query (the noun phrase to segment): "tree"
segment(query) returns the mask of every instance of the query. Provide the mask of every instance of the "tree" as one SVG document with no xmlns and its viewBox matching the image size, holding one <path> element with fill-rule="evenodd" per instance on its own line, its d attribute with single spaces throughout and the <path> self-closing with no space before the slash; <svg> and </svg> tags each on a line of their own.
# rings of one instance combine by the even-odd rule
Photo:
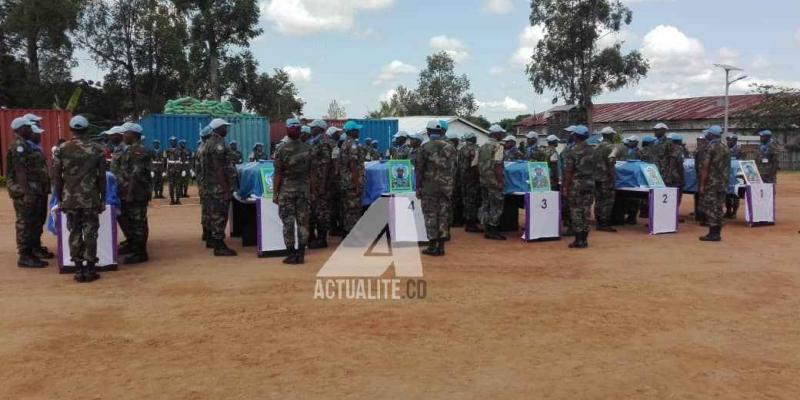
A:
<svg viewBox="0 0 800 400">
<path fill-rule="evenodd" d="M 72 66 L 72 43 L 70 39 L 70 32 L 77 28 L 77 20 L 80 9 L 80 0 L 4 0 L 4 4 L 0 5 L 4 9 L 3 28 L 3 41 L 10 41 L 0 46 L 24 49 L 23 56 L 26 60 L 26 74 L 29 81 L 33 84 L 38 84 L 44 76 L 48 82 L 56 82 L 69 76 L 69 71 Z M 46 70 L 42 71 L 42 66 L 46 66 Z"/>
<path fill-rule="evenodd" d="M 464 117 L 466 120 L 484 129 L 488 129 L 491 125 L 490 121 L 488 121 L 483 115 L 480 115 L 476 116 L 468 116 Z"/>
<path fill-rule="evenodd" d="M 416 92 L 400 84 L 392 93 L 388 100 L 382 100 L 379 104 L 378 110 L 373 111 L 368 114 L 368 118 L 400 117 L 414 115 L 424 115 L 424 113 L 418 99 Z"/>
<path fill-rule="evenodd" d="M 473 114 L 478 107 L 473 94 L 469 92 L 470 83 L 465 73 L 459 77 L 455 72 L 455 62 L 446 52 L 442 51 L 427 57 L 427 67 L 419 73 L 418 86 L 415 96 L 423 112 L 432 115 L 447 115 L 468 116 Z"/>
<path fill-rule="evenodd" d="M 646 75 L 650 65 L 638 50 L 623 54 L 620 41 L 604 48 L 598 42 L 603 36 L 620 32 L 621 26 L 631 24 L 632 12 L 619 0 L 532 0 L 530 22 L 532 26 L 540 25 L 544 27 L 545 36 L 537 45 L 526 71 L 536 93 L 542 94 L 546 88 L 555 91 L 557 95 L 553 102 L 557 102 L 559 96 L 566 104 L 577 104 L 586 114 L 587 124 L 591 126 L 592 98 L 605 90 L 613 91 L 637 82 Z"/>
<path fill-rule="evenodd" d="M 245 51 L 235 56 L 226 58 L 224 63 L 220 80 L 224 93 L 228 95 L 232 103 L 242 102 L 247 109 L 272 120 L 280 120 L 301 114 L 305 103 L 299 96 L 299 91 L 284 70 L 276 69 L 272 75 L 258 72 L 258 63 L 249 51 Z"/>
<path fill-rule="evenodd" d="M 763 129 L 770 129 L 784 132 L 797 130 L 800 125 L 800 89 L 770 85 L 764 85 L 752 84 L 751 88 L 753 92 L 762 96 L 764 101 L 731 116 L 738 121 L 737 128 L 749 128 L 754 130 Z M 796 135 L 792 138 L 784 136 L 784 141 L 790 150 L 800 149 L 800 138 Z"/>
<path fill-rule="evenodd" d="M 512 118 L 502 119 L 498 124 L 504 129 L 508 132 L 513 132 L 516 125 L 524 119 L 531 116 L 531 114 L 522 114 Z"/>
<path fill-rule="evenodd" d="M 259 6 L 257 0 L 220 0 L 210 1 L 174 0 L 176 6 L 186 14 L 191 22 L 190 35 L 191 40 L 190 57 L 193 66 L 197 68 L 194 72 L 195 82 L 202 82 L 206 84 L 197 87 L 198 95 L 205 94 L 219 99 L 225 91 L 225 87 L 221 84 L 219 73 L 223 66 L 221 65 L 228 55 L 229 48 L 233 46 L 247 49 L 250 40 L 260 35 L 263 31 L 257 27 L 259 19 Z"/>
<path fill-rule="evenodd" d="M 346 111 L 343 105 L 340 105 L 336 99 L 333 99 L 329 105 L 327 114 L 326 119 L 346 119 Z"/>
</svg>

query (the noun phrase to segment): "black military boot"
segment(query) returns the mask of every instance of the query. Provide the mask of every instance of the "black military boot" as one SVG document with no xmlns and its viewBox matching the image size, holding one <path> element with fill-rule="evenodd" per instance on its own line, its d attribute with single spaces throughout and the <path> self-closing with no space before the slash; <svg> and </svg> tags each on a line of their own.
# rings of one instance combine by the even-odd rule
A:
<svg viewBox="0 0 800 400">
<path fill-rule="evenodd" d="M 96 267 L 95 263 L 87 262 L 83 268 L 83 272 L 84 282 L 92 282 L 96 280 L 100 279 L 100 274 L 96 272 Z"/>
<path fill-rule="evenodd" d="M 328 248 L 327 237 L 327 231 L 323 230 L 319 230 L 317 237 L 315 241 L 309 241 L 308 248 L 311 249 Z"/>
<path fill-rule="evenodd" d="M 437 252 L 436 256 L 444 256 L 445 254 L 445 240 L 440 240 L 438 241 Z"/>
<path fill-rule="evenodd" d="M 702 236 L 698 239 L 701 241 L 708 241 L 717 242 L 721 241 L 721 226 L 712 226 L 710 227 L 709 228 L 709 232 L 706 236 Z"/>
<path fill-rule="evenodd" d="M 296 252 L 298 251 L 296 250 L 293 245 L 291 248 L 287 248 L 287 256 L 281 261 L 285 264 L 296 264 L 295 260 L 297 256 Z"/>
<path fill-rule="evenodd" d="M 17 266 L 20 268 L 42 268 L 47 267 L 48 263 L 34 256 L 31 252 L 26 251 L 19 254 Z"/>
<path fill-rule="evenodd" d="M 575 232 L 575 238 L 573 242 L 569 244 L 568 248 L 575 248 L 580 249 L 587 248 L 588 246 L 586 239 L 588 236 L 588 232 Z"/>
<path fill-rule="evenodd" d="M 428 243 L 428 247 L 422 251 L 422 254 L 433 256 L 436 256 L 438 252 L 438 240 L 434 239 L 430 239 Z"/>
<path fill-rule="evenodd" d="M 598 222 L 596 229 L 598 231 L 615 233 L 618 231 L 617 230 L 611 226 L 607 220 L 603 220 Z"/>
<path fill-rule="evenodd" d="M 500 234 L 497 226 L 489 225 L 486 226 L 486 231 L 484 235 L 485 238 L 491 240 L 507 240 L 504 236 Z"/>
<path fill-rule="evenodd" d="M 124 257 L 122 263 L 127 265 L 147 262 L 149 259 L 145 246 L 141 245 L 136 245 L 131 253 Z"/>
<path fill-rule="evenodd" d="M 466 232 L 477 233 L 482 233 L 485 231 L 479 227 L 476 221 L 468 221 L 465 226 L 465 230 Z"/>
<path fill-rule="evenodd" d="M 222 257 L 235 256 L 238 254 L 235 251 L 227 247 L 227 246 L 223 240 L 215 240 L 213 244 L 214 246 L 214 256 Z"/>
<path fill-rule="evenodd" d="M 40 259 L 52 259 L 56 256 L 45 247 L 40 245 L 34 247 L 32 253 L 34 256 Z"/>
<path fill-rule="evenodd" d="M 131 254 L 133 251 L 133 244 L 129 241 L 126 240 L 121 243 L 118 249 L 118 254 L 122 256 L 123 255 Z"/>
<path fill-rule="evenodd" d="M 84 273 L 85 271 L 85 267 L 82 261 L 75 261 L 75 272 L 74 279 L 75 281 L 80 283 L 85 282 L 85 277 Z"/>
<path fill-rule="evenodd" d="M 297 247 L 299 247 L 296 251 L 295 264 L 304 264 L 304 257 L 305 253 L 306 245 L 302 244 Z"/>
</svg>

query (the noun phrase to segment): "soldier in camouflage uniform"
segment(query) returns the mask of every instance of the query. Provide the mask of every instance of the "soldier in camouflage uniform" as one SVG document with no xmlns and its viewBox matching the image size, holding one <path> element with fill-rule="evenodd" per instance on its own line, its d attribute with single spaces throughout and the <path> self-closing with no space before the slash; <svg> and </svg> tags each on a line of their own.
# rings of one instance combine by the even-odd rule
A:
<svg viewBox="0 0 800 400">
<path fill-rule="evenodd" d="M 450 208 L 451 214 L 449 222 L 449 226 L 454 227 L 460 227 L 464 225 L 463 203 L 462 190 L 460 171 L 461 170 L 459 165 L 461 161 L 458 158 L 458 151 L 460 143 L 460 138 L 457 133 L 450 131 L 445 131 L 444 134 L 446 139 L 453 147 L 456 151 L 455 164 L 453 171 L 453 192 L 451 197 L 452 203 Z"/>
<path fill-rule="evenodd" d="M 444 132 L 439 121 L 431 120 L 427 126 L 427 132 L 430 140 L 421 147 L 418 154 L 416 172 L 417 182 L 417 191 L 420 195 L 420 199 L 429 243 L 423 254 L 442 257 L 445 253 L 445 240 L 449 235 L 452 201 L 452 195 L 454 187 L 455 163 L 457 154 L 454 146 L 444 139 Z"/>
<path fill-rule="evenodd" d="M 700 169 L 706 157 L 708 144 L 708 139 L 704 135 L 699 137 L 698 136 L 696 149 L 694 157 L 695 161 L 695 170 L 699 181 L 699 175 Z M 706 222 L 706 217 L 702 207 L 702 197 L 698 190 L 694 195 L 694 210 L 695 220 L 702 226 L 708 226 Z"/>
<path fill-rule="evenodd" d="M 273 201 L 278 205 L 280 217 L 283 223 L 283 236 L 288 255 L 282 262 L 288 264 L 303 264 L 306 244 L 308 239 L 310 186 L 313 184 L 311 170 L 313 150 L 311 146 L 300 139 L 300 121 L 294 117 L 286 121 L 287 135 L 290 140 L 275 153 L 274 194 Z"/>
<path fill-rule="evenodd" d="M 538 146 L 538 135 L 535 131 L 531 131 L 526 134 L 526 145 L 523 159 L 527 161 L 536 161 L 537 157 L 538 157 L 541 150 Z"/>
<path fill-rule="evenodd" d="M 378 141 L 368 138 L 365 142 L 365 161 L 379 161 L 381 158 L 380 153 L 376 147 Z"/>
<path fill-rule="evenodd" d="M 727 146 L 720 139 L 722 129 L 715 124 L 704 132 L 710 140 L 708 144 L 703 162 L 699 169 L 698 190 L 701 195 L 702 208 L 705 214 L 709 228 L 709 233 L 705 236 L 700 237 L 700 241 L 720 241 L 723 222 L 723 207 L 728 187 L 730 172 L 730 153 Z"/>
<path fill-rule="evenodd" d="M 422 135 L 419 133 L 413 133 L 409 135 L 409 141 L 408 158 L 411 162 L 412 166 L 414 166 L 416 161 L 417 154 L 421 145 L 422 141 Z"/>
<path fill-rule="evenodd" d="M 399 131 L 393 136 L 394 140 L 393 144 L 387 151 L 388 158 L 393 160 L 398 159 L 408 159 L 409 157 L 410 147 L 406 142 L 408 138 L 408 134 L 404 131 Z"/>
<path fill-rule="evenodd" d="M 335 178 L 332 172 L 333 159 L 331 153 L 336 144 L 326 135 L 327 123 L 321 119 L 317 119 L 310 122 L 311 136 L 307 142 L 311 147 L 311 172 L 313 176 L 313 184 L 310 188 L 310 207 L 308 248 L 328 248 L 327 237 L 330 226 L 329 220 L 330 216 L 330 194 L 327 190 L 331 180 Z M 310 236 L 314 236 L 313 241 Z"/>
<path fill-rule="evenodd" d="M 484 232 L 479 226 L 478 212 L 481 206 L 481 195 L 480 182 L 478 168 L 473 162 L 478 154 L 477 138 L 473 132 L 468 132 L 463 135 L 463 143 L 457 151 L 457 164 L 461 197 L 462 195 L 463 213 L 465 225 L 465 231 L 479 233 Z"/>
<path fill-rule="evenodd" d="M 623 198 L 621 202 L 617 201 L 615 202 L 613 215 L 615 216 L 614 220 L 621 224 L 625 224 L 636 225 L 641 201 L 635 198 Z M 638 147 L 639 139 L 637 136 L 631 135 L 622 140 L 623 148 L 618 154 L 622 161 L 640 161 L 640 151 Z"/>
<path fill-rule="evenodd" d="M 546 138 L 547 146 L 541 148 L 534 152 L 534 158 L 530 161 L 543 162 L 547 162 L 550 172 L 551 189 L 557 191 L 560 189 L 559 172 L 559 154 L 557 150 L 557 147 L 560 141 L 558 137 L 554 135 L 550 135 Z"/>
<path fill-rule="evenodd" d="M 495 124 L 489 127 L 490 139 L 480 147 L 472 164 L 478 168 L 482 202 L 480 212 L 480 218 L 485 228 L 484 238 L 492 240 L 506 240 L 504 236 L 499 233 L 499 226 L 504 204 L 504 164 L 503 160 L 504 150 L 503 145 L 498 141 L 506 133 L 500 125 Z"/>
<path fill-rule="evenodd" d="M 642 147 L 640 153 L 641 160 L 642 162 L 654 164 L 658 167 L 659 160 L 657 156 L 658 147 L 657 144 L 658 142 L 656 138 L 650 135 L 645 135 L 642 139 Z M 639 217 L 644 218 L 648 218 L 649 203 L 649 199 L 645 198 L 645 199 L 640 200 L 640 212 Z"/>
<path fill-rule="evenodd" d="M 99 224 L 98 216 L 105 208 L 106 172 L 106 163 L 103 155 L 104 151 L 100 145 L 93 142 L 89 139 L 88 122 L 82 115 L 71 118 L 69 125 L 73 135 L 73 139 L 61 145 L 54 159 L 53 174 L 56 198 L 60 200 L 60 209 L 66 216 L 69 232 L 69 245 L 71 257 L 76 267 L 75 280 L 79 282 L 92 282 L 100 277 L 95 268 L 98 261 L 97 252 L 97 244 Z"/>
<path fill-rule="evenodd" d="M 236 256 L 236 252 L 226 246 L 224 241 L 232 194 L 238 185 L 237 174 L 231 158 L 231 154 L 224 139 L 227 134 L 229 123 L 223 119 L 217 118 L 208 123 L 212 133 L 203 146 L 202 167 L 203 176 L 201 180 L 203 184 L 202 190 L 205 198 L 209 232 L 209 240 L 215 256 Z"/>
<path fill-rule="evenodd" d="M 241 164 L 243 161 L 243 156 L 242 152 L 238 149 L 238 143 L 235 141 L 231 141 L 229 145 L 230 150 L 233 156 L 233 158 L 232 162 L 236 165 Z M 197 156 L 197 151 L 196 153 L 196 158 Z M 199 165 L 199 162 L 196 164 Z"/>
<path fill-rule="evenodd" d="M 573 133 L 576 125 L 572 125 L 565 128 L 564 131 L 567 135 L 567 142 L 564 148 L 560 154 L 558 163 L 559 167 L 559 182 L 560 197 L 562 208 L 562 223 L 565 227 L 564 236 L 574 236 L 575 232 L 573 228 L 569 200 L 566 195 L 567 191 L 564 190 L 565 164 L 566 158 L 570 155 L 571 151 L 575 144 L 575 136 Z"/>
<path fill-rule="evenodd" d="M 345 233 L 342 228 L 342 191 L 339 184 L 340 182 L 339 172 L 341 168 L 340 161 L 340 150 L 339 146 L 342 133 L 341 128 L 331 126 L 327 129 L 323 139 L 325 146 L 325 154 L 330 151 L 331 164 L 324 182 L 324 192 L 323 196 L 326 202 L 326 207 L 317 209 L 320 211 L 318 223 L 323 224 L 326 216 L 327 218 L 327 229 L 331 236 L 341 236 Z M 321 180 L 316 183 L 322 184 Z"/>
<path fill-rule="evenodd" d="M 596 222 L 596 230 L 606 232 L 618 232 L 611 225 L 611 217 L 614 206 L 615 198 L 616 168 L 615 150 L 616 148 L 613 142 L 616 133 L 612 127 L 606 127 L 601 130 L 603 139 L 599 145 L 594 149 L 596 167 L 595 174 L 595 205 L 594 209 Z"/>
<path fill-rule="evenodd" d="M 263 160 L 267 160 L 269 159 L 263 149 L 263 143 L 255 143 L 253 148 L 248 158 L 249 162 L 255 162 Z M 276 155 L 278 150 L 276 149 Z"/>
<path fill-rule="evenodd" d="M 595 157 L 592 149 L 586 142 L 589 136 L 588 128 L 582 125 L 576 125 L 572 135 L 575 139 L 575 144 L 564 160 L 565 164 L 564 181 L 562 192 L 567 198 L 569 204 L 572 227 L 575 233 L 575 239 L 568 247 L 573 248 L 588 248 L 589 219 L 594 196 L 595 178 Z"/>
<path fill-rule="evenodd" d="M 757 166 L 763 182 L 766 183 L 777 184 L 777 175 L 779 168 L 779 161 L 778 156 L 780 152 L 780 148 L 776 141 L 772 138 L 772 132 L 769 130 L 762 130 L 759 133 L 761 143 L 759 149 L 759 153 L 756 160 Z"/>
<path fill-rule="evenodd" d="M 729 219 L 734 219 L 738 211 L 740 204 L 740 200 L 737 193 L 727 194 L 725 202 L 725 210 L 724 218 Z M 731 160 L 744 160 L 744 153 L 738 143 L 738 136 L 735 134 L 729 134 L 725 139 L 731 156 Z"/>
<path fill-rule="evenodd" d="M 170 146 L 164 153 L 167 165 L 167 173 L 170 197 L 171 200 L 170 205 L 180 205 L 181 177 L 181 173 L 183 170 L 183 154 L 177 146 L 177 138 L 173 136 L 169 138 Z"/>
<path fill-rule="evenodd" d="M 34 235 L 33 252 L 35 256 L 41 259 L 50 259 L 54 258 L 54 254 L 41 244 L 41 238 L 44 226 L 46 224 L 49 207 L 47 201 L 51 191 L 50 175 L 41 144 L 41 135 L 45 131 L 38 126 L 38 122 L 41 118 L 32 114 L 28 114 L 24 117 L 31 121 L 31 142 L 36 151 L 35 155 L 36 177 L 43 191 L 43 196 L 37 196 L 37 200 L 35 208 L 36 214 L 36 221 L 34 225 L 35 230 Z"/>
<path fill-rule="evenodd" d="M 126 237 L 127 241 L 125 245 L 120 247 L 119 253 L 124 256 L 123 264 L 133 264 L 145 262 L 149 259 L 146 248 L 149 234 L 147 215 L 147 207 L 151 197 L 152 180 L 151 173 L 152 158 L 150 153 L 141 143 L 142 127 L 134 123 L 126 123 L 122 126 L 126 148 L 112 164 L 112 171 L 117 179 L 118 187 L 118 192 L 121 202 L 120 214 L 117 216 L 117 220 Z"/>
<path fill-rule="evenodd" d="M 188 149 L 186 140 L 182 139 L 179 142 L 179 150 L 181 154 L 181 159 L 180 181 L 179 198 L 188 198 L 188 188 L 191 178 L 193 156 L 192 152 Z"/>
<path fill-rule="evenodd" d="M 524 159 L 524 155 L 517 147 L 516 141 L 512 135 L 508 135 L 503 139 L 502 143 L 504 147 L 504 161 L 515 161 Z"/>
<path fill-rule="evenodd" d="M 35 226 L 39 223 L 38 208 L 42 197 L 46 197 L 45 190 L 42 186 L 41 170 L 37 167 L 38 151 L 30 141 L 32 130 L 32 122 L 23 117 L 12 120 L 11 127 L 15 134 L 13 141 L 9 145 L 6 157 L 7 167 L 7 180 L 8 192 L 14 205 L 15 215 L 16 240 L 19 257 L 17 265 L 22 268 L 38 268 L 44 267 L 49 264 L 41 259 L 35 254 L 38 247 L 36 236 L 39 229 Z"/>
<path fill-rule="evenodd" d="M 159 140 L 153 140 L 152 163 L 152 167 L 151 167 L 153 178 L 153 198 L 158 199 L 164 199 L 163 190 L 164 182 L 163 178 L 166 170 L 166 160 L 162 151 Z"/>
<path fill-rule="evenodd" d="M 358 143 L 358 139 L 362 126 L 353 121 L 348 121 L 345 125 L 343 129 L 347 135 L 347 138 L 342 145 L 340 151 L 340 184 L 342 192 L 343 231 L 348 232 L 354 227 L 361 215 L 362 207 L 361 202 L 364 186 L 364 157 L 363 152 Z"/>
<path fill-rule="evenodd" d="M 205 244 L 206 248 L 213 248 L 210 234 L 211 230 L 209 220 L 208 200 L 204 192 L 204 184 L 203 179 L 204 175 L 203 171 L 205 144 L 207 141 L 211 134 L 211 129 L 207 126 L 201 130 L 200 135 L 201 139 L 195 152 L 197 181 L 198 189 L 198 195 L 201 207 L 201 216 L 202 240 Z M 232 157 L 236 157 L 235 153 L 231 152 Z"/>
</svg>

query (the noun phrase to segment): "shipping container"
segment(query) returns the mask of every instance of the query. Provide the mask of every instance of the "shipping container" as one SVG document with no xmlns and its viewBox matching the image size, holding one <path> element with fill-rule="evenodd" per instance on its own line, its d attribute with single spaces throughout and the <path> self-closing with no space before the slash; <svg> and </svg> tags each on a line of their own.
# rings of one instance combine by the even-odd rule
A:
<svg viewBox="0 0 800 400">
<path fill-rule="evenodd" d="M 2 161 L 0 164 L 0 170 L 5 175 L 6 161 L 8 147 L 14 139 L 14 133 L 10 127 L 12 122 L 15 118 L 23 116 L 29 113 L 37 115 L 43 118 L 39 125 L 46 131 L 42 134 L 42 139 L 41 146 L 49 165 L 51 165 L 52 155 L 52 147 L 56 145 L 59 139 L 62 138 L 67 140 L 71 138 L 71 134 L 69 128 L 69 121 L 72 117 L 71 113 L 61 110 L 37 109 L 0 109 L 0 158 Z"/>
<path fill-rule="evenodd" d="M 205 115 L 183 115 L 149 114 L 138 122 L 143 127 L 147 146 L 151 149 L 153 141 L 157 139 L 161 142 L 162 148 L 166 149 L 169 145 L 169 138 L 173 136 L 180 140 L 186 140 L 188 148 L 192 151 L 196 151 L 201 129 L 209 124 L 213 117 Z M 254 143 L 259 142 L 263 143 L 267 152 L 270 148 L 269 137 L 270 124 L 267 119 L 259 117 L 236 117 L 225 119 L 231 123 L 226 140 L 229 142 L 233 140 L 237 141 L 240 150 L 246 157 Z"/>
<path fill-rule="evenodd" d="M 383 153 L 388 149 L 391 143 L 391 138 L 398 130 L 398 121 L 395 119 L 355 119 L 356 122 L 363 125 L 360 135 L 359 142 L 363 144 L 368 137 L 378 141 L 379 152 Z M 274 145 L 284 137 L 286 133 L 285 121 L 277 121 L 270 124 L 271 141 Z M 326 120 L 329 126 L 335 126 L 341 128 L 347 120 Z M 302 119 L 301 122 L 305 124 L 310 123 L 312 119 Z"/>
</svg>

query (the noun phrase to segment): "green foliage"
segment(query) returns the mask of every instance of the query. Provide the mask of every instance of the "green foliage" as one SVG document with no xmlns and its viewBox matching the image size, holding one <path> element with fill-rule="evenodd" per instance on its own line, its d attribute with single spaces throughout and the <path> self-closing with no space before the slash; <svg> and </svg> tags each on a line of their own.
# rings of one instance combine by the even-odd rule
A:
<svg viewBox="0 0 800 400">
<path fill-rule="evenodd" d="M 327 114 L 326 119 L 346 119 L 346 111 L 344 106 L 340 105 L 338 101 L 334 99 L 329 105 Z"/>
<path fill-rule="evenodd" d="M 506 132 L 513 132 L 515 128 L 515 125 L 522 121 L 523 119 L 531 116 L 531 114 L 523 114 L 521 115 L 517 115 L 516 117 L 503 119 L 498 123 L 502 128 L 506 130 Z"/>
<path fill-rule="evenodd" d="M 800 125 L 800 89 L 770 85 L 759 85 L 755 84 L 751 86 L 753 92 L 763 96 L 763 102 L 734 115 L 733 117 L 739 120 L 739 127 L 746 127 L 754 129 L 797 130 Z"/>
<path fill-rule="evenodd" d="M 257 73 L 258 64 L 248 50 L 238 55 L 227 59 L 222 72 L 222 85 L 226 88 L 226 93 L 234 98 L 243 102 L 248 109 L 253 111 L 272 120 L 281 120 L 296 115 L 302 114 L 302 110 L 305 104 L 299 97 L 298 89 L 283 70 L 275 69 L 272 75 L 265 73 Z"/>
<path fill-rule="evenodd" d="M 548 88 L 558 94 L 553 103 L 560 98 L 567 104 L 576 104 L 586 109 L 591 117 L 592 97 L 606 91 L 613 91 L 638 82 L 650 69 L 647 60 L 636 50 L 623 55 L 619 41 L 610 47 L 598 48 L 598 41 L 602 36 L 619 32 L 621 26 L 631 24 L 632 12 L 618 0 L 589 0 L 576 2 L 571 0 L 531 0 L 530 24 L 544 26 L 545 36 L 537 45 L 526 71 L 536 93 L 541 94 Z"/>
<path fill-rule="evenodd" d="M 419 103 L 416 92 L 402 85 L 396 88 L 388 100 L 379 102 L 379 109 L 371 112 L 366 116 L 370 118 L 398 117 L 416 115 L 426 115 Z"/>
<path fill-rule="evenodd" d="M 487 129 L 491 126 L 491 122 L 488 120 L 482 115 L 475 116 L 473 115 L 471 116 L 466 116 L 462 118 L 464 118 L 470 122 L 482 128 Z"/>
</svg>

